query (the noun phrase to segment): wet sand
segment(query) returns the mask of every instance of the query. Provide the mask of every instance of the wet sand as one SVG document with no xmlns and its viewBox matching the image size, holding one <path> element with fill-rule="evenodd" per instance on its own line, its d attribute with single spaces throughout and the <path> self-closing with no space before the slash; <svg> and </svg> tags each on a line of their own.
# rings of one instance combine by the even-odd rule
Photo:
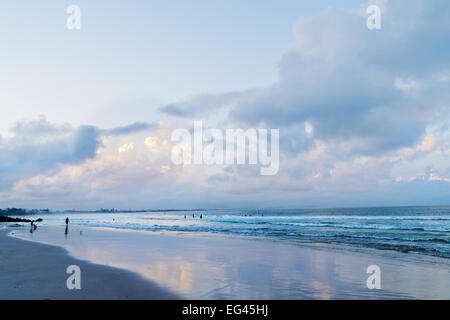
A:
<svg viewBox="0 0 450 320">
<path fill-rule="evenodd" d="M 168 299 L 175 299 L 178 297 L 134 273 L 116 268 L 94 264 L 71 257 L 63 248 L 36 243 L 7 236 L 11 229 L 0 230 L 0 299 L 31 299 L 35 300 L 52 299 Z M 81 290 L 68 290 L 66 280 L 70 275 L 65 273 L 69 265 L 78 265 L 81 270 Z"/>
<path fill-rule="evenodd" d="M 64 226 L 42 226 L 33 235 L 23 229 L 15 231 L 21 238 L 64 247 L 73 257 L 99 264 L 132 271 L 184 298 L 191 299 L 450 299 L 450 264 L 449 259 L 364 248 L 353 248 L 324 244 L 311 245 L 290 243 L 214 234 L 140 231 L 70 227 L 68 235 L 64 235 Z M 369 276 L 366 272 L 368 265 L 378 265 L 381 270 L 381 290 L 367 288 L 366 281 Z M 86 287 L 88 297 L 101 298 L 97 289 L 90 293 Z M 25 263 L 11 261 L 11 267 Z M 34 272 L 47 273 L 43 268 Z M 63 290 L 64 298 L 71 294 Z M 66 276 L 63 271 L 61 276 L 64 281 Z M 105 275 L 104 279 L 116 279 Z"/>
</svg>

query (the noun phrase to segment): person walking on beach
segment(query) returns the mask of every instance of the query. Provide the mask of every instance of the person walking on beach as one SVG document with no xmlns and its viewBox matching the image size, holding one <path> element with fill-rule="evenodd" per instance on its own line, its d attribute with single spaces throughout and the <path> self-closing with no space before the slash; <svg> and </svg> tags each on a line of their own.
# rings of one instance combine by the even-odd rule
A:
<svg viewBox="0 0 450 320">
<path fill-rule="evenodd" d="M 200 214 L 200 219 L 202 219 L 202 214 Z"/>
<path fill-rule="evenodd" d="M 66 223 L 65 234 L 66 238 L 68 234 L 68 229 L 69 219 L 67 216 L 65 222 Z"/>
</svg>

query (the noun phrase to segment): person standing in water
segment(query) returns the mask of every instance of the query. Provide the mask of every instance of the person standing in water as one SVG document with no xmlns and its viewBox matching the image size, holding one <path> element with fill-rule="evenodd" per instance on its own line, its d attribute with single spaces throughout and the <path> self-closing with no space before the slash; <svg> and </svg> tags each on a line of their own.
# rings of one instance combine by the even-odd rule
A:
<svg viewBox="0 0 450 320">
<path fill-rule="evenodd" d="M 65 221 L 66 225 L 67 227 L 69 223 L 69 219 L 67 216 Z"/>
</svg>

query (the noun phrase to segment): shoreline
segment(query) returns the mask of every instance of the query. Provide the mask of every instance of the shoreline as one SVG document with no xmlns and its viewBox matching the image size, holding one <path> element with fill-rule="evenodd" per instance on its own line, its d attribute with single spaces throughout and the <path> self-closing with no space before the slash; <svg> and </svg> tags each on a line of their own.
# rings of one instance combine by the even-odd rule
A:
<svg viewBox="0 0 450 320">
<path fill-rule="evenodd" d="M 110 266 L 130 271 L 187 299 L 237 299 L 241 300 L 264 299 L 448 299 L 450 295 L 450 265 L 447 259 L 428 257 L 424 259 L 414 255 L 371 249 L 348 250 L 344 247 L 331 245 L 307 246 L 289 244 L 267 240 L 204 234 L 185 234 L 177 232 L 150 232 L 131 230 L 114 230 L 72 226 L 68 235 L 64 237 L 64 226 L 41 226 L 36 233 L 30 234 L 26 228 L 16 229 L 14 237 L 20 237 L 28 242 L 39 242 L 63 247 L 71 256 L 103 266 Z M 382 271 L 382 290 L 370 290 L 366 288 L 367 266 L 379 265 Z"/>
<path fill-rule="evenodd" d="M 9 227 L 0 230 L 0 280 L 0 300 L 114 300 L 133 299 L 144 300 L 148 299 L 157 300 L 161 299 L 168 300 L 180 299 L 178 296 L 130 271 L 92 263 L 72 257 L 64 248 L 20 239 L 7 234 L 15 230 Z M 66 274 L 66 268 L 71 265 L 78 265 L 81 270 L 81 290 L 67 290 L 66 282 L 70 274 Z"/>
</svg>

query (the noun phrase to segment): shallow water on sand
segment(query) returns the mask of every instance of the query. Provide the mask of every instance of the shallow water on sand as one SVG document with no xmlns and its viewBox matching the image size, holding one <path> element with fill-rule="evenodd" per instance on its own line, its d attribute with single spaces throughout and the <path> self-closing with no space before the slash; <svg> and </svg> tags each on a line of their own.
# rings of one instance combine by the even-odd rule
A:
<svg viewBox="0 0 450 320">
<path fill-rule="evenodd" d="M 186 298 L 195 299 L 397 299 L 407 298 L 436 299 L 450 299 L 450 260 L 437 257 L 413 255 L 396 252 L 364 248 L 350 248 L 337 245 L 321 244 L 315 245 L 309 244 L 295 245 L 281 241 L 271 241 L 257 237 L 249 237 L 203 233 L 152 232 L 106 229 L 96 229 L 77 226 L 70 226 L 66 236 L 64 225 L 60 226 L 40 226 L 36 232 L 31 233 L 25 228 L 14 231 L 15 235 L 21 238 L 64 247 L 75 257 L 97 263 L 126 269 L 136 272 Z M 368 290 L 366 283 L 368 276 L 366 270 L 369 265 L 378 265 L 381 270 L 381 290 Z"/>
</svg>

